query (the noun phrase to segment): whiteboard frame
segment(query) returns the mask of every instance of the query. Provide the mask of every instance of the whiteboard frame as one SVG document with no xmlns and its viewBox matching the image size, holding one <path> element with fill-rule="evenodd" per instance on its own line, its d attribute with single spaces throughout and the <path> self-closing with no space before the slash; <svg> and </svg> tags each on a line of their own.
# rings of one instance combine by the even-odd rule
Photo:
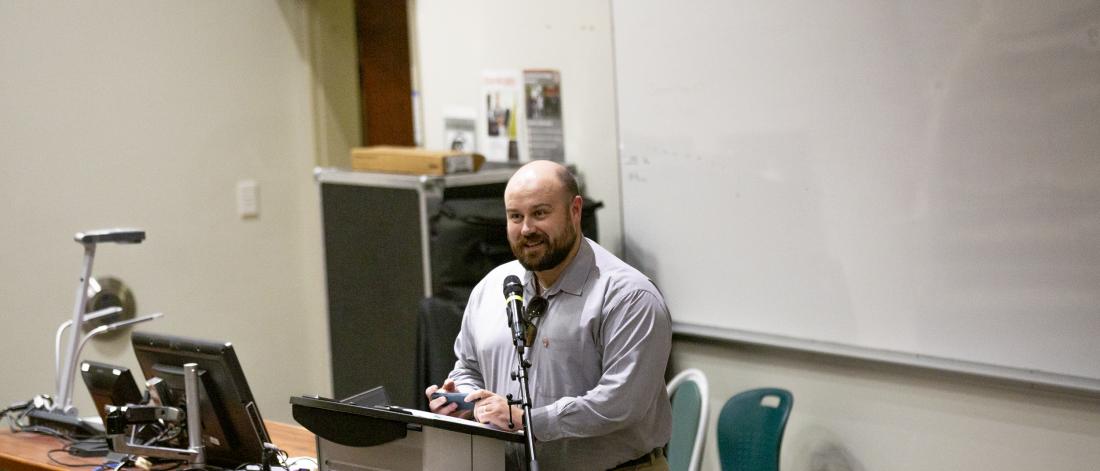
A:
<svg viewBox="0 0 1100 471">
<path fill-rule="evenodd" d="M 987 378 L 1012 381 L 1037 386 L 1052 386 L 1062 389 L 1094 395 L 1100 395 L 1100 379 L 1055 373 L 1032 369 L 1019 368 L 929 355 L 863 347 L 833 342 L 807 339 L 736 329 L 673 321 L 672 326 L 673 334 L 744 344 L 774 347 L 891 364 L 967 374 Z"/>
</svg>

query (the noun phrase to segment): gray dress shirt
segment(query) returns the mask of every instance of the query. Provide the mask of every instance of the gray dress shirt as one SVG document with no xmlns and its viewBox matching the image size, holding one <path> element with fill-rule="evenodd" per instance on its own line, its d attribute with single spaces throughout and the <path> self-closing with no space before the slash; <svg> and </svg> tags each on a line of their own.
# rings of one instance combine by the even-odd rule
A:
<svg viewBox="0 0 1100 471">
<path fill-rule="evenodd" d="M 528 353 L 533 407 L 530 422 L 536 441 L 536 453 L 542 470 L 567 470 L 608 469 L 668 443 L 671 431 L 671 408 L 663 377 L 671 349 L 671 317 L 660 293 L 647 277 L 585 237 L 575 258 L 563 272 L 556 284 L 543 290 L 550 305 L 538 324 L 537 337 Z M 508 326 L 502 281 L 510 274 L 522 278 L 527 301 L 535 295 L 534 275 L 515 261 L 496 267 L 473 289 L 455 345 L 457 361 L 451 376 L 461 392 L 484 388 L 503 396 L 510 393 L 520 398 L 518 382 L 510 378 L 518 363 Z M 508 464 L 513 469 L 525 460 L 521 445 L 509 449 Z"/>
</svg>

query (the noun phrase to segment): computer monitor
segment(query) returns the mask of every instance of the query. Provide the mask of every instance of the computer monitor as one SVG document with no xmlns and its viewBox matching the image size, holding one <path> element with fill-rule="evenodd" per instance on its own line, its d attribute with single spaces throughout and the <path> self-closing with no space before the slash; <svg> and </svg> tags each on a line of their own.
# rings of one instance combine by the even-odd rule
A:
<svg viewBox="0 0 1100 471">
<path fill-rule="evenodd" d="M 193 363 L 198 364 L 202 428 L 207 464 L 229 468 L 234 468 L 244 463 L 262 463 L 264 443 L 271 441 L 231 343 L 143 332 L 133 332 L 132 339 L 135 354 L 146 379 L 161 378 L 166 386 L 167 397 L 160 397 L 165 404 L 184 408 L 186 403 L 183 370 L 184 364 Z M 187 435 L 185 430 L 177 439 L 179 443 L 172 446 L 187 448 Z"/>
<path fill-rule="evenodd" d="M 102 420 L 106 424 L 106 405 L 124 406 L 131 404 L 139 404 L 144 400 L 141 392 L 128 368 L 92 361 L 83 361 L 80 368 L 83 380 L 92 398 L 97 411 Z"/>
</svg>

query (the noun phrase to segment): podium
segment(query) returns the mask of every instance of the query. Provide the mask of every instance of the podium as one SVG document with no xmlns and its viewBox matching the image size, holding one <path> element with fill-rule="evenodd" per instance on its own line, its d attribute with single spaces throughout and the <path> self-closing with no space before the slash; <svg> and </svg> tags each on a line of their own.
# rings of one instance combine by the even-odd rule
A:
<svg viewBox="0 0 1100 471">
<path fill-rule="evenodd" d="M 297 422 L 317 436 L 318 463 L 321 471 L 351 471 L 384 470 L 402 471 L 425 470 L 503 470 L 505 466 L 505 446 L 507 442 L 523 443 L 526 437 L 521 433 L 506 432 L 470 421 L 394 406 L 361 406 L 313 396 L 291 397 L 293 417 Z"/>
</svg>

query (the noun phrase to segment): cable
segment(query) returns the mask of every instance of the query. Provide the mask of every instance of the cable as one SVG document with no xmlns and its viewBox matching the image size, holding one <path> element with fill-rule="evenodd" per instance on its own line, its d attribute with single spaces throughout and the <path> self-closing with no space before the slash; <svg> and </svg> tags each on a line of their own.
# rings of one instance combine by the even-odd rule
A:
<svg viewBox="0 0 1100 471">
<path fill-rule="evenodd" d="M 27 428 L 32 427 L 29 425 L 25 425 L 20 423 L 30 410 L 31 408 L 29 407 L 22 410 L 18 415 L 14 416 L 10 413 L 6 413 L 4 417 L 8 418 L 10 428 L 13 433 L 18 433 L 22 432 Z"/>
<path fill-rule="evenodd" d="M 148 471 L 167 471 L 179 468 L 189 463 L 185 460 L 171 460 L 158 463 L 158 465 L 162 465 L 168 462 L 169 466 L 161 467 L 150 467 Z"/>
<path fill-rule="evenodd" d="M 31 401 L 26 401 L 24 402 L 15 403 L 8 407 L 0 411 L 0 420 L 10 412 L 13 412 L 17 410 L 21 410 L 27 408 Z"/>
<path fill-rule="evenodd" d="M 233 471 L 240 471 L 248 469 L 253 470 L 269 470 L 276 466 L 281 467 L 285 470 L 289 470 L 287 463 L 289 455 L 286 451 L 276 447 L 273 443 L 265 442 L 260 463 L 240 463 Z"/>
<path fill-rule="evenodd" d="M 168 462 L 170 466 L 160 467 L 154 467 L 150 468 L 150 471 L 168 471 L 173 470 L 180 469 L 189 464 L 189 462 L 185 461 L 176 461 L 174 462 Z"/>
<path fill-rule="evenodd" d="M 12 432 L 16 433 L 17 431 L 15 427 L 17 421 L 22 419 L 33 406 L 33 400 L 29 400 L 12 404 L 1 412 L 0 413 L 0 421 L 6 418 L 9 419 L 9 422 L 12 427 Z M 12 414 L 17 411 L 20 411 L 18 418 L 13 418 Z"/>
<path fill-rule="evenodd" d="M 300 461 L 305 461 L 312 462 L 315 468 L 319 469 L 319 465 L 318 461 L 314 458 L 306 456 L 298 456 L 300 457 L 288 458 L 283 467 L 289 471 L 292 467 Z"/>
<path fill-rule="evenodd" d="M 289 454 L 283 449 L 276 448 L 275 453 L 276 451 L 276 458 L 279 465 L 286 468 L 287 460 L 289 458 Z"/>
<path fill-rule="evenodd" d="M 97 467 L 101 465 L 99 464 L 66 463 L 55 459 L 52 455 L 57 452 L 63 452 L 68 453 L 68 448 L 53 449 L 48 451 L 47 458 L 54 463 L 63 466 L 76 468 L 79 467 Z"/>
<path fill-rule="evenodd" d="M 158 442 L 173 440 L 178 437 L 183 432 L 183 428 L 179 426 L 172 426 L 158 431 L 158 434 L 144 442 L 143 445 L 149 445 Z M 160 427 L 156 427 L 154 428 L 160 429 Z"/>
</svg>

